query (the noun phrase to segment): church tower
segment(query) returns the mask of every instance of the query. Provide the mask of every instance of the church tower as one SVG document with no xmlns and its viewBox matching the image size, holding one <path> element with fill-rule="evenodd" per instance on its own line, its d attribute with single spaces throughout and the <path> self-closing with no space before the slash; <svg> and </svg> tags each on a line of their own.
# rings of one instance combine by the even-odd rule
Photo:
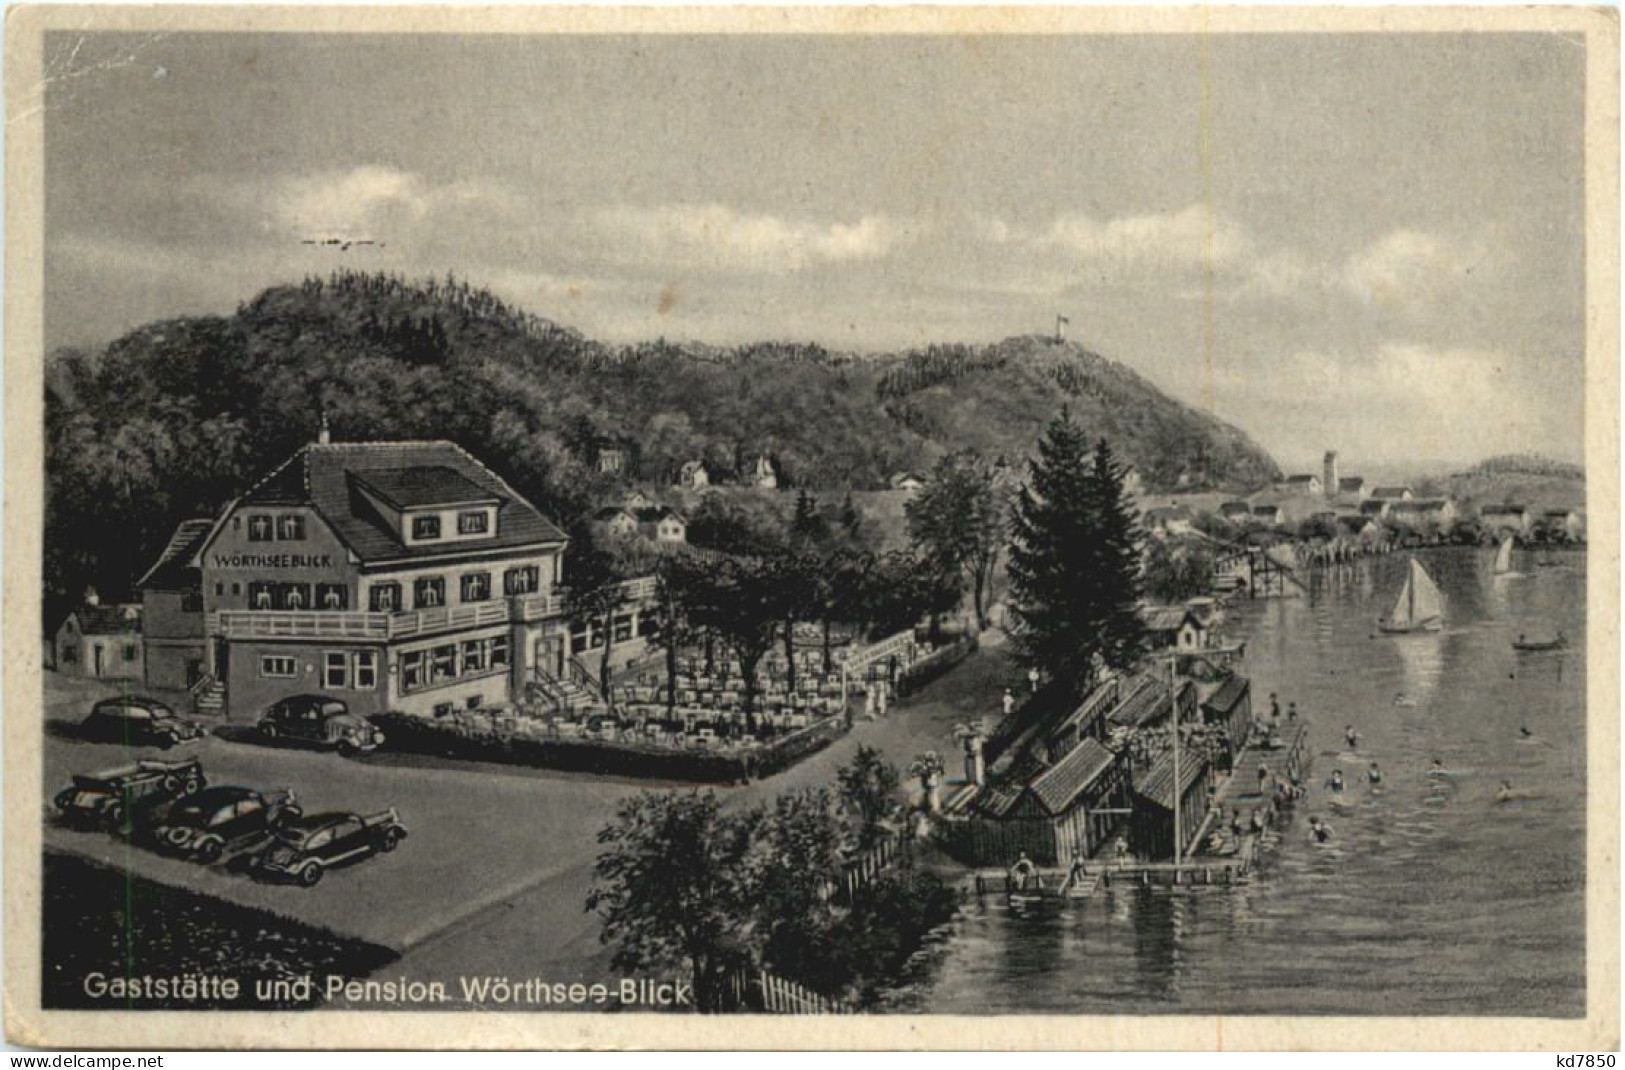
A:
<svg viewBox="0 0 1625 1070">
<path fill-rule="evenodd" d="M 1338 464 L 1337 460 L 1338 456 L 1336 451 L 1327 451 L 1324 456 L 1322 482 L 1323 494 L 1328 498 L 1333 498 L 1338 494 L 1339 486 Z"/>
</svg>

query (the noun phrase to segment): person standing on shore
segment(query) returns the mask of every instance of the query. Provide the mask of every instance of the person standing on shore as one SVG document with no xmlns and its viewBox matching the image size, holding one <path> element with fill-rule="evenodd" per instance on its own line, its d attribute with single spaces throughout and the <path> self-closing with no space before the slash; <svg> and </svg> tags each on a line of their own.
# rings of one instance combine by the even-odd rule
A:
<svg viewBox="0 0 1625 1070">
<path fill-rule="evenodd" d="M 1003 689 L 1002 702 L 1002 708 L 1004 717 L 1008 718 L 1013 712 L 1015 705 L 1015 700 L 1013 692 L 1009 686 Z"/>
<path fill-rule="evenodd" d="M 1276 692 L 1271 692 L 1269 696 L 1270 704 L 1270 719 L 1272 724 L 1279 722 L 1281 715 L 1281 710 L 1278 698 Z"/>
<path fill-rule="evenodd" d="M 1036 694 L 1038 689 L 1040 678 L 1039 670 L 1035 666 L 1030 668 L 1027 674 L 1027 678 L 1030 688 L 1030 693 Z"/>
</svg>

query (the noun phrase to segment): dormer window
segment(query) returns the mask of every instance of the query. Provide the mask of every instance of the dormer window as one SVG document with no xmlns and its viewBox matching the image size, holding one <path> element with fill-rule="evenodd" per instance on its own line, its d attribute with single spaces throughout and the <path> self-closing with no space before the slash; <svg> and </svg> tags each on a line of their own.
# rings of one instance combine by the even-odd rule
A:
<svg viewBox="0 0 1625 1070">
<path fill-rule="evenodd" d="M 412 536 L 414 541 L 439 539 L 441 534 L 441 522 L 439 516 L 419 516 L 412 518 Z"/>
<path fill-rule="evenodd" d="M 282 540 L 303 540 L 305 536 L 304 516 L 297 514 L 285 514 L 278 517 L 277 522 L 277 539 Z"/>
<path fill-rule="evenodd" d="M 264 515 L 255 515 L 250 518 L 248 528 L 248 535 L 249 541 L 273 541 L 273 526 L 271 517 Z"/>
<path fill-rule="evenodd" d="M 458 534 L 463 535 L 480 535 L 487 534 L 489 530 L 489 513 L 485 510 L 463 511 L 458 514 Z"/>
</svg>

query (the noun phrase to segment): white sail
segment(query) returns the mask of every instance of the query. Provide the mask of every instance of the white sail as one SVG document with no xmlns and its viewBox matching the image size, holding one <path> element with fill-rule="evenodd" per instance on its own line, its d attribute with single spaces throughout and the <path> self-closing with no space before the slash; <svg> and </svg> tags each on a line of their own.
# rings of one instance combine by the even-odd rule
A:
<svg viewBox="0 0 1625 1070">
<path fill-rule="evenodd" d="M 1512 537 L 1507 537 L 1500 544 L 1494 563 L 1494 573 L 1499 574 L 1505 574 L 1511 572 L 1511 562 L 1513 546 L 1513 541 Z"/>
<path fill-rule="evenodd" d="M 1388 619 L 1383 623 L 1389 630 L 1406 631 L 1429 626 L 1439 620 L 1443 613 L 1443 597 L 1429 575 L 1417 560 L 1412 557 L 1408 575 Z"/>
</svg>

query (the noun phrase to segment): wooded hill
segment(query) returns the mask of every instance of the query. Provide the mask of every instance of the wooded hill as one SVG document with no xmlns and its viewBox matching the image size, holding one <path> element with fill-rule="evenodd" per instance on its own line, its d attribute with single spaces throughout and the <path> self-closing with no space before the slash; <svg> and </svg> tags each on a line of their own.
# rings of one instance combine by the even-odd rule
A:
<svg viewBox="0 0 1625 1070">
<path fill-rule="evenodd" d="M 940 346 L 888 356 L 833 353 L 815 345 L 770 342 L 729 348 L 664 342 L 611 347 L 518 308 L 454 278 L 414 282 L 391 276 L 337 273 L 267 290 L 229 316 L 176 319 L 149 324 L 96 351 L 59 350 L 47 365 L 47 585 L 51 597 L 76 599 L 87 583 L 118 597 L 149 563 L 182 517 L 210 514 L 315 434 L 324 409 L 335 440 L 449 438 L 465 446 L 567 526 L 615 490 L 616 480 L 668 484 L 683 461 L 703 459 L 716 482 L 738 479 L 761 453 L 774 460 L 782 487 L 811 487 L 827 493 L 882 488 L 895 472 L 924 471 L 943 453 L 967 447 L 1020 464 L 1046 423 L 1064 404 L 1091 436 L 1105 436 L 1153 489 L 1252 488 L 1279 477 L 1275 462 L 1238 429 L 1165 396 L 1134 371 L 1073 344 L 1024 336 L 985 346 Z M 627 447 L 631 466 L 622 478 L 597 473 L 594 450 L 607 441 Z"/>
</svg>

